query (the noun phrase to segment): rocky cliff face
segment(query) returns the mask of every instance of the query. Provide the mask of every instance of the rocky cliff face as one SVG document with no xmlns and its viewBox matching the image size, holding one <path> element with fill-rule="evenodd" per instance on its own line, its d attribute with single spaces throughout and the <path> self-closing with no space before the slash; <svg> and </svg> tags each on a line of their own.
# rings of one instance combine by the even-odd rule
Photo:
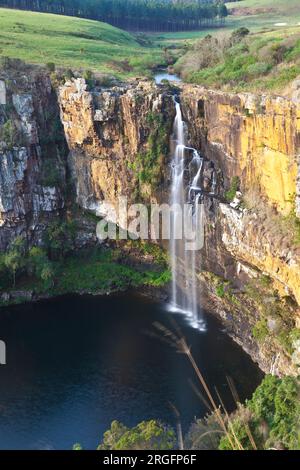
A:
<svg viewBox="0 0 300 470">
<path fill-rule="evenodd" d="M 299 159 L 300 149 L 300 104 L 281 97 L 256 96 L 251 94 L 230 94 L 205 90 L 201 87 L 184 85 L 182 91 L 182 100 L 184 112 L 189 128 L 189 134 L 192 142 L 204 151 L 206 156 L 213 161 L 217 162 L 223 173 L 227 187 L 231 178 L 237 175 L 240 179 L 242 191 L 255 186 L 278 210 L 285 214 L 289 212 L 294 202 L 300 216 L 300 188 L 299 179 L 300 163 Z"/>
<path fill-rule="evenodd" d="M 69 148 L 69 163 L 76 186 L 76 195 L 78 204 L 87 210 L 97 211 L 104 200 L 117 206 L 119 196 L 126 196 L 129 203 L 161 199 L 166 187 L 168 175 L 168 144 L 174 116 L 173 96 L 165 90 L 159 89 L 149 82 L 135 82 L 130 85 L 115 87 L 109 90 L 97 89 L 89 91 L 84 80 L 78 79 L 67 83 L 60 88 L 59 97 L 62 121 Z"/>
<path fill-rule="evenodd" d="M 284 225 L 284 216 L 293 212 L 293 206 L 299 211 L 299 194 L 300 114 L 300 106 L 282 98 L 256 97 L 252 95 L 233 95 L 216 92 L 209 92 L 197 87 L 183 87 L 182 103 L 189 129 L 191 144 L 201 149 L 206 158 L 212 161 L 219 170 L 220 179 L 228 189 L 232 177 L 239 177 L 241 193 L 246 193 L 250 199 L 251 211 L 247 210 L 248 200 L 243 201 L 243 196 L 230 205 L 220 204 L 218 214 L 222 226 L 221 235 L 222 243 L 235 259 L 249 264 L 268 274 L 277 281 L 280 290 L 293 295 L 300 303 L 300 279 L 299 262 L 300 250 L 288 232 L 292 232 L 292 221 Z M 276 217 L 269 207 L 273 207 L 285 215 Z"/>
<path fill-rule="evenodd" d="M 64 192 L 66 168 L 64 136 L 59 118 L 59 110 L 55 94 L 48 76 L 42 72 L 29 70 L 22 68 L 18 70 L 11 70 L 1 73 L 2 103 L 0 113 L 0 249 L 5 250 L 11 241 L 18 235 L 26 237 L 29 243 L 39 243 L 44 229 L 51 219 L 57 217 L 65 205 Z"/>
<path fill-rule="evenodd" d="M 241 294 L 247 285 L 262 276 L 267 276 L 272 284 L 269 295 L 278 291 L 278 312 L 281 300 L 291 297 L 296 306 L 287 313 L 293 327 L 299 328 L 300 282 L 300 248 L 296 238 L 299 233 L 299 223 L 296 217 L 299 213 L 299 146 L 300 104 L 282 98 L 258 97 L 246 94 L 235 95 L 205 90 L 201 88 L 183 85 L 181 97 L 182 108 L 189 130 L 190 144 L 201 150 L 203 155 L 213 163 L 218 180 L 216 198 L 206 195 L 206 239 L 202 267 L 207 271 L 220 277 L 217 283 L 230 281 L 232 288 Z M 240 342 L 248 343 L 247 348 L 267 372 L 276 363 L 277 371 L 292 372 L 291 359 L 283 349 L 279 355 L 280 346 L 269 341 L 267 346 L 258 346 L 251 332 L 258 321 L 269 321 L 272 316 L 267 313 L 263 319 L 257 305 L 247 306 L 245 295 L 238 310 L 240 316 L 231 316 L 237 306 L 228 307 L 229 296 L 225 293 L 226 301 L 218 299 L 219 307 L 215 307 L 223 318 L 231 318 L 230 326 L 233 336 Z M 235 177 L 239 178 L 240 191 L 230 203 L 224 197 Z M 204 276 L 203 289 L 207 291 L 210 278 Z M 215 289 L 210 286 L 210 298 Z"/>
</svg>

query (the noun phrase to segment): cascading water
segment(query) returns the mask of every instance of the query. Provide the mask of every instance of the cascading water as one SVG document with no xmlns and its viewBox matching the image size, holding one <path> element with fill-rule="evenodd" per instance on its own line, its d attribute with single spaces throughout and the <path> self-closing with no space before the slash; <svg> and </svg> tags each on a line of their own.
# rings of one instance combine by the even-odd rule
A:
<svg viewBox="0 0 300 470">
<path fill-rule="evenodd" d="M 172 141 L 173 155 L 171 166 L 172 170 L 172 180 L 170 202 L 173 211 L 171 221 L 171 229 L 170 252 L 172 275 L 171 311 L 183 313 L 188 316 L 190 323 L 196 328 L 203 329 L 203 323 L 199 310 L 196 268 L 196 249 L 187 249 L 187 245 L 190 241 L 190 237 L 187 237 L 186 231 L 184 225 L 188 221 L 190 224 L 191 233 L 198 234 L 203 233 L 203 213 L 201 201 L 202 192 L 201 185 L 201 175 L 203 164 L 203 160 L 199 154 L 195 149 L 185 145 L 185 124 L 182 118 L 181 108 L 179 103 L 175 101 L 176 113 L 174 124 Z M 187 219 L 184 215 L 184 210 L 187 210 Z M 178 227 L 181 227 L 178 232 Z"/>
</svg>

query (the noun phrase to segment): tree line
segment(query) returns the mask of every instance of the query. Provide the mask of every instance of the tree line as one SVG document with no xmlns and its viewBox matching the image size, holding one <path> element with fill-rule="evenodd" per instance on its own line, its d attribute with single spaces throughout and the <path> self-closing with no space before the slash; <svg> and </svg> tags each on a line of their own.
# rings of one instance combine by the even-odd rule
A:
<svg viewBox="0 0 300 470">
<path fill-rule="evenodd" d="M 164 31 L 171 32 L 200 29 L 204 27 L 222 24 L 227 14 L 227 9 L 222 0 L 146 0 L 0 0 L 0 6 L 4 7 L 34 11 L 52 13 L 87 18 L 106 22 L 114 26 L 131 31 L 151 31 L 155 32 Z"/>
</svg>

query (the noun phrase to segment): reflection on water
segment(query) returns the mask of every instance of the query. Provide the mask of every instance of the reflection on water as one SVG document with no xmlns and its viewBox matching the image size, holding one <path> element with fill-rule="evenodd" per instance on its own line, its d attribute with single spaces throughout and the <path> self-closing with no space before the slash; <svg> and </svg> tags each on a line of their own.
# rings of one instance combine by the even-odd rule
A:
<svg viewBox="0 0 300 470">
<path fill-rule="evenodd" d="M 229 409 L 233 409 L 234 404 L 226 382 L 226 373 L 232 377 L 242 399 L 249 397 L 262 378 L 262 374 L 245 353 L 223 333 L 218 323 L 210 316 L 205 316 L 207 329 L 204 333 L 192 328 L 185 322 L 185 317 L 168 312 L 166 305 L 131 295 L 111 297 L 70 296 L 26 305 L 0 309 L 0 325 L 1 337 L 7 344 L 7 365 L 0 367 L 0 448 L 5 449 L 70 449 L 75 442 L 81 442 L 85 448 L 95 449 L 104 431 L 109 427 L 112 420 L 116 419 L 131 427 L 143 419 L 158 418 L 174 426 L 175 419 L 167 402 L 171 402 L 180 410 L 184 431 L 195 416 L 200 417 L 206 413 L 204 406 L 190 386 L 189 381 L 198 382 L 187 359 L 170 346 L 148 333 L 154 331 L 153 322 L 158 321 L 169 327 L 171 318 L 175 319 L 192 350 L 195 358 L 210 387 L 216 386 Z"/>
</svg>

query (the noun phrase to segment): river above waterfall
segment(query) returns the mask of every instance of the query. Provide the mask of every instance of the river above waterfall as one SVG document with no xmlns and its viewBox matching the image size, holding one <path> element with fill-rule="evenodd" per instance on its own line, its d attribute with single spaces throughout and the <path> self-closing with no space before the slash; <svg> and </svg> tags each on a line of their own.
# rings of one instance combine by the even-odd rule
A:
<svg viewBox="0 0 300 470">
<path fill-rule="evenodd" d="M 2 308 L 0 312 L 0 333 L 7 346 L 7 365 L 0 367 L 0 449 L 70 449 L 75 442 L 79 442 L 86 448 L 95 449 L 104 431 L 108 429 L 112 420 L 116 419 L 131 427 L 142 420 L 156 418 L 175 426 L 175 418 L 167 402 L 171 402 L 179 409 L 185 432 L 195 416 L 200 418 L 206 413 L 206 409 L 189 384 L 190 378 L 198 386 L 196 377 L 186 357 L 177 353 L 175 349 L 151 334 L 155 331 L 153 323 L 158 321 L 170 327 L 170 318 L 175 319 L 192 350 L 195 358 L 210 387 L 216 386 L 229 410 L 233 410 L 234 404 L 226 382 L 226 374 L 232 377 L 241 398 L 249 397 L 262 378 L 262 373 L 250 359 L 222 330 L 221 326 L 212 316 L 204 314 L 207 327 L 204 333 L 188 326 L 183 316 L 168 313 L 165 303 L 155 302 L 139 296 L 128 294 L 110 297 L 70 296 L 18 306 Z"/>
<path fill-rule="evenodd" d="M 162 70 L 161 70 L 157 72 L 154 77 L 156 84 L 160 84 L 165 80 L 176 82 L 180 82 L 182 81 L 180 77 L 179 76 L 175 74 L 171 74 L 166 71 Z"/>
</svg>

